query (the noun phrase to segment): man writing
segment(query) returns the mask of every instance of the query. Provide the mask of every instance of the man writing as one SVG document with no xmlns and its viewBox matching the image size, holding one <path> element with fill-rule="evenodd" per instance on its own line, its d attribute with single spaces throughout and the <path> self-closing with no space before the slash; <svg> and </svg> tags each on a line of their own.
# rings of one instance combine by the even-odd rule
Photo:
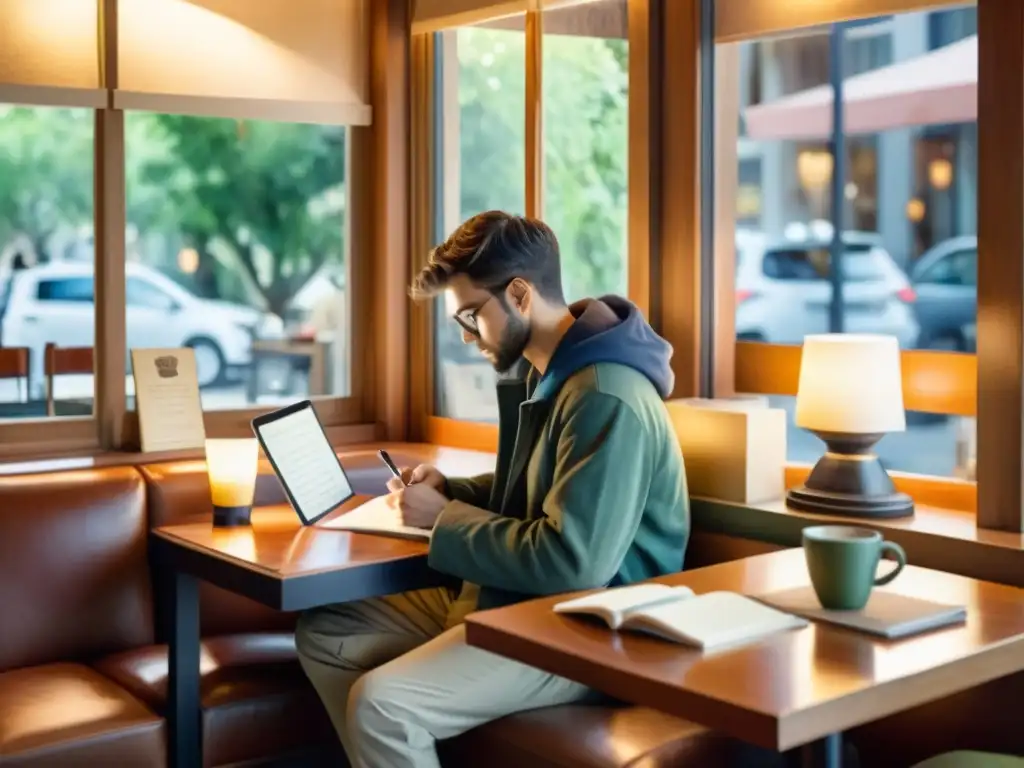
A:
<svg viewBox="0 0 1024 768">
<path fill-rule="evenodd" d="M 490 720 L 527 709 L 580 701 L 593 694 L 583 685 L 466 645 L 462 621 L 468 613 L 540 595 L 625 584 L 680 570 L 689 533 L 689 515 L 682 456 L 662 399 L 672 391 L 671 350 L 628 301 L 613 296 L 566 305 L 561 288 L 559 249 L 554 233 L 540 221 L 493 211 L 471 217 L 437 248 L 412 288 L 414 298 L 429 298 L 442 294 L 467 343 L 474 343 L 499 372 L 507 372 L 522 359 L 531 365 L 528 376 L 499 383 L 499 447 L 495 473 L 468 479 L 447 478 L 430 465 L 402 471 L 408 486 L 394 479 L 389 487 L 408 524 L 433 529 L 429 566 L 462 580 L 462 590 L 430 589 L 314 610 L 303 615 L 296 630 L 301 664 L 323 700 L 352 764 L 360 768 L 434 768 L 439 766 L 435 744 Z"/>
</svg>

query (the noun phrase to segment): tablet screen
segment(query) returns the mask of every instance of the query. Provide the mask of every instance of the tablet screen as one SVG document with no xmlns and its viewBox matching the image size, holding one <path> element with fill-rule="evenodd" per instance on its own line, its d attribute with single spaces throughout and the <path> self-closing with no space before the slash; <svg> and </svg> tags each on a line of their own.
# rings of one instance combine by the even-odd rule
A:
<svg viewBox="0 0 1024 768">
<path fill-rule="evenodd" d="M 307 406 L 281 416 L 255 426 L 265 451 L 302 521 L 309 524 L 335 508 L 353 495 L 352 488 L 311 406 Z"/>
</svg>

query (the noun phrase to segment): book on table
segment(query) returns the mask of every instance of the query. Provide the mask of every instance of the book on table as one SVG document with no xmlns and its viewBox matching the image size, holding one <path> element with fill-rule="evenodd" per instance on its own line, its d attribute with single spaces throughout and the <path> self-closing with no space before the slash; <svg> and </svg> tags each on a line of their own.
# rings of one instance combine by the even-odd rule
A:
<svg viewBox="0 0 1024 768">
<path fill-rule="evenodd" d="M 743 644 L 780 632 L 807 626 L 808 622 L 803 618 L 789 614 L 737 593 L 719 591 L 696 595 L 689 587 L 652 583 L 607 589 L 556 604 L 553 609 L 559 614 L 582 614 L 595 616 L 605 621 L 611 630 L 634 630 L 704 650 L 712 650 Z"/>
</svg>

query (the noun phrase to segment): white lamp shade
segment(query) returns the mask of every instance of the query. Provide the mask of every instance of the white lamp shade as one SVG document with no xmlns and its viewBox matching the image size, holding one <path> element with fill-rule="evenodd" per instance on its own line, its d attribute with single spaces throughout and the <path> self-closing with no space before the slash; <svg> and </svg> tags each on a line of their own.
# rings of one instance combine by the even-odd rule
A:
<svg viewBox="0 0 1024 768">
<path fill-rule="evenodd" d="M 824 334 L 806 336 L 803 345 L 795 418 L 797 426 L 814 431 L 850 434 L 880 434 L 905 430 L 906 424 L 903 404 L 900 353 L 897 339 L 893 336 L 862 334 Z"/>
<path fill-rule="evenodd" d="M 258 442 L 254 439 L 240 438 L 242 439 L 206 439 L 205 444 L 207 467 L 213 505 L 220 507 L 247 507 L 252 505 L 255 493 L 255 487 L 258 471 Z"/>
</svg>

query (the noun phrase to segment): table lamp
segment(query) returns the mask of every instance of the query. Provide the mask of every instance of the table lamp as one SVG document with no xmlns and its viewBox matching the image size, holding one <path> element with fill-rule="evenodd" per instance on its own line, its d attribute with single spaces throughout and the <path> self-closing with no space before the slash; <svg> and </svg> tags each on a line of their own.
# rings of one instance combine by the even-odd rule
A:
<svg viewBox="0 0 1024 768">
<path fill-rule="evenodd" d="M 892 480 L 872 449 L 886 433 L 906 430 L 903 402 L 899 347 L 896 337 L 865 334 L 822 334 L 805 336 L 803 347 L 795 416 L 796 425 L 813 433 L 826 443 L 826 451 L 813 468 L 804 485 L 788 491 L 787 500 L 790 507 L 807 512 L 865 518 L 895 518 L 913 515 L 913 502 L 909 496 L 897 491 Z"/>
<path fill-rule="evenodd" d="M 256 439 L 237 439 L 206 439 L 205 446 L 208 475 L 214 511 L 213 527 L 231 527 L 249 525 L 258 470 L 258 444 Z"/>
</svg>

